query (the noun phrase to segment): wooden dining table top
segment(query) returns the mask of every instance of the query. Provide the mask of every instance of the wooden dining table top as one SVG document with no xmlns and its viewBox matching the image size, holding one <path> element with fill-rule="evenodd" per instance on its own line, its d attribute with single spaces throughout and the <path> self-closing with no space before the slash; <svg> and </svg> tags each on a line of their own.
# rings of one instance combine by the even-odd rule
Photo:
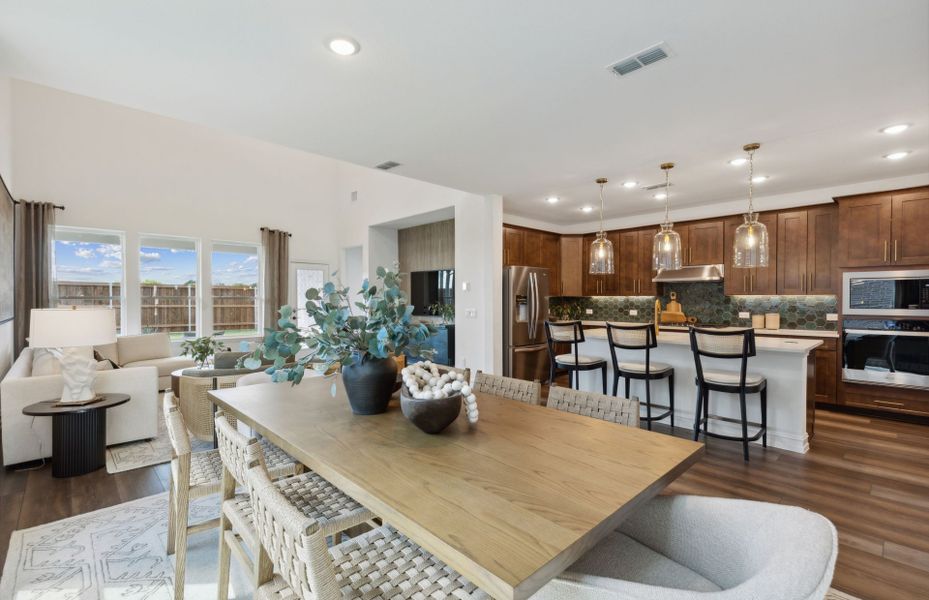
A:
<svg viewBox="0 0 929 600">
<path fill-rule="evenodd" d="M 699 459 L 705 446 L 688 440 L 485 394 L 476 394 L 481 420 L 470 426 L 464 413 L 440 435 L 424 434 L 403 416 L 395 399 L 385 414 L 366 416 L 352 415 L 340 376 L 306 378 L 299 386 L 270 383 L 209 392 L 213 401 L 344 491 L 492 596 L 502 600 L 527 597 L 558 575 L 621 523 L 638 506 L 654 496 Z"/>
</svg>

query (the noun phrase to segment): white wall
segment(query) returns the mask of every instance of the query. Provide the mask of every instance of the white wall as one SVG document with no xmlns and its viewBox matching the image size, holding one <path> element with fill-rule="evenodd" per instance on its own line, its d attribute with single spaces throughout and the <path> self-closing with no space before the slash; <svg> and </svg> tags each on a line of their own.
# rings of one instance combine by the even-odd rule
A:
<svg viewBox="0 0 929 600">
<path fill-rule="evenodd" d="M 7 78 L 0 78 L 0 174 L 13 194 L 12 152 L 12 111 L 11 80 Z M 12 363 L 14 347 L 13 342 L 13 320 L 0 324 L 0 379 L 6 373 Z M 9 240 L 2 240 L 0 243 L 9 244 Z"/>
</svg>

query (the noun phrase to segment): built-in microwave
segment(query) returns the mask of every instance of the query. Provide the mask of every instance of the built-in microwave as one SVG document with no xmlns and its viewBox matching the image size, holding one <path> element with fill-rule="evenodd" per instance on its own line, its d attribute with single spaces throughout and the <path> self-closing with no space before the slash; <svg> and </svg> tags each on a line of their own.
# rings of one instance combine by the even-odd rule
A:
<svg viewBox="0 0 929 600">
<path fill-rule="evenodd" d="M 893 319 L 852 319 L 846 318 L 843 323 L 843 361 L 842 377 L 845 382 L 929 390 L 929 321 Z"/>
<path fill-rule="evenodd" d="M 843 273 L 843 315 L 898 317 L 907 318 L 929 316 L 929 270 L 913 270 L 850 272 Z"/>
</svg>

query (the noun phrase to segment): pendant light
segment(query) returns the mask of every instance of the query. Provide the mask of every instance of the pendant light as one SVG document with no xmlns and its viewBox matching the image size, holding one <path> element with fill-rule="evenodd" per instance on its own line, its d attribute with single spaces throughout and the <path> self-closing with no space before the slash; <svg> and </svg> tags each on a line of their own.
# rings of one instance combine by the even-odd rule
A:
<svg viewBox="0 0 929 600">
<path fill-rule="evenodd" d="M 761 145 L 757 143 L 744 145 L 743 150 L 748 153 L 749 173 L 749 211 L 744 216 L 744 222 L 736 229 L 733 246 L 733 267 L 744 268 L 768 267 L 768 234 L 766 226 L 758 221 L 758 215 L 754 212 L 753 201 L 753 154 Z"/>
<path fill-rule="evenodd" d="M 662 163 L 660 167 L 664 171 L 666 176 L 665 193 L 665 217 L 660 230 L 654 237 L 653 246 L 653 268 L 659 271 L 667 269 L 672 270 L 680 269 L 682 264 L 681 253 L 681 242 L 679 234 L 673 230 L 673 224 L 670 220 L 669 212 L 670 194 L 670 170 L 674 167 L 674 163 Z"/>
<path fill-rule="evenodd" d="M 604 186 L 607 182 L 607 178 L 599 178 L 595 181 L 600 187 L 600 228 L 595 240 L 591 243 L 589 274 L 614 274 L 614 261 L 613 244 L 607 238 L 603 228 L 603 190 Z"/>
</svg>

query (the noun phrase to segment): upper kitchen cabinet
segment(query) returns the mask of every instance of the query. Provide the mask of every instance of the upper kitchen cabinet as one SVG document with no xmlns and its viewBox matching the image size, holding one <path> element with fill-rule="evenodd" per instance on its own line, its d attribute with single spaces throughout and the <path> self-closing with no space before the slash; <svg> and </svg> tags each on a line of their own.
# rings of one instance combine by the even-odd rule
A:
<svg viewBox="0 0 929 600">
<path fill-rule="evenodd" d="M 542 234 L 541 241 L 541 266 L 549 269 L 550 291 L 551 295 L 565 295 L 561 273 L 561 258 L 560 235 L 546 232 Z"/>
<path fill-rule="evenodd" d="M 560 256 L 559 235 L 554 233 L 505 225 L 503 228 L 504 232 L 504 266 L 528 266 L 548 268 L 553 281 L 557 282 L 560 269 Z"/>
<path fill-rule="evenodd" d="M 781 212 L 777 216 L 777 293 L 782 295 L 803 294 L 835 294 L 835 276 L 833 264 L 833 251 L 836 235 L 836 210 L 833 205 L 815 208 Z"/>
<path fill-rule="evenodd" d="M 583 236 L 582 241 L 583 252 L 582 257 L 583 287 L 585 296 L 611 296 L 620 295 L 620 260 L 621 232 L 617 231 L 606 232 L 607 238 L 613 243 L 614 259 L 614 274 L 593 275 L 589 273 L 590 259 L 590 248 L 596 238 L 597 234 L 588 234 Z"/>
<path fill-rule="evenodd" d="M 717 220 L 683 224 L 675 229 L 681 237 L 682 259 L 683 265 L 703 265 L 724 263 L 724 220 Z"/>
<path fill-rule="evenodd" d="M 929 264 L 929 238 L 925 233 L 925 225 L 929 220 L 929 186 L 896 191 L 841 198 L 837 199 L 839 206 L 839 250 L 841 267 L 862 267 L 896 265 L 920 265 Z"/>
<path fill-rule="evenodd" d="M 503 259 L 504 266 L 508 266 L 525 265 L 524 258 L 525 243 L 524 240 L 524 230 L 508 226 L 503 226 L 503 242 L 504 246 Z"/>
<path fill-rule="evenodd" d="M 560 237 L 560 294 L 566 296 L 584 296 L 584 264 L 583 237 L 576 235 L 566 235 Z"/>
<path fill-rule="evenodd" d="M 616 265 L 618 276 L 618 294 L 624 296 L 651 296 L 656 294 L 656 285 L 652 281 L 653 275 L 652 243 L 657 229 L 645 229 L 619 232 L 618 237 L 619 244 Z"/>
<path fill-rule="evenodd" d="M 778 234 L 778 213 L 760 213 L 757 220 L 767 228 L 769 244 L 768 249 L 768 267 L 738 268 L 733 267 L 734 258 L 733 246 L 736 228 L 744 222 L 743 216 L 729 218 L 725 221 L 724 248 L 724 294 L 729 295 L 777 295 Z"/>
</svg>

